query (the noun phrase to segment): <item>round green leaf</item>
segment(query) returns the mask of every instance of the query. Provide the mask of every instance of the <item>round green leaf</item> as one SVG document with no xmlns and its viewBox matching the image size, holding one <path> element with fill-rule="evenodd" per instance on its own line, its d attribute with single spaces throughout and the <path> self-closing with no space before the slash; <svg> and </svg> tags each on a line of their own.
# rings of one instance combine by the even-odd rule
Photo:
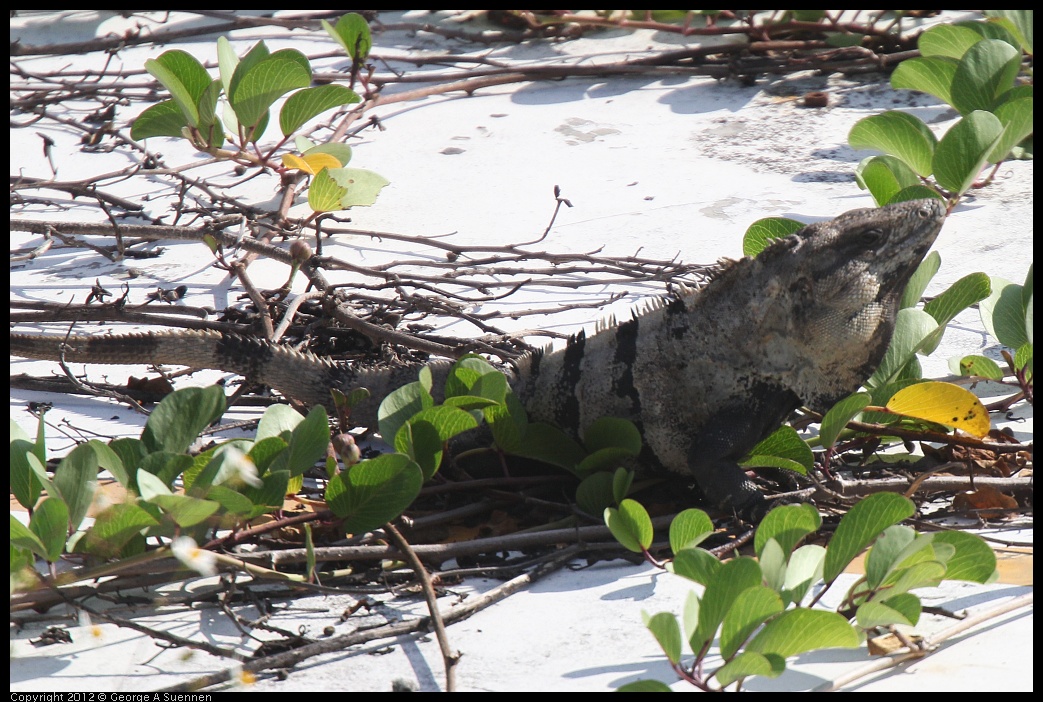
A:
<svg viewBox="0 0 1043 702">
<path fill-rule="evenodd" d="M 384 454 L 373 459 L 365 460 L 334 476 L 328 484 L 325 497 L 330 510 L 343 520 L 342 527 L 346 533 L 357 534 L 368 532 L 399 516 L 414 501 L 424 483 L 420 468 L 407 456 L 400 454 Z"/>
<path fill-rule="evenodd" d="M 1006 158 L 1012 148 L 1020 143 L 1027 137 L 1033 133 L 1033 98 L 1029 96 L 1010 100 L 1005 100 L 992 111 L 1000 121 L 1004 128 L 1003 134 L 986 159 L 991 163 L 997 163 Z"/>
<path fill-rule="evenodd" d="M 723 658 L 728 659 L 735 655 L 750 634 L 771 617 L 783 611 L 784 604 L 776 592 L 758 584 L 740 593 L 724 618 L 720 640 L 720 651 Z"/>
<path fill-rule="evenodd" d="M 313 178 L 308 191 L 308 205 L 314 212 L 328 212 L 340 210 L 340 200 L 346 192 L 330 175 L 330 169 L 324 168 Z"/>
<path fill-rule="evenodd" d="M 150 107 L 143 112 L 134 121 L 131 128 L 131 138 L 137 141 L 157 136 L 182 137 L 182 130 L 188 123 L 182 110 L 174 100 L 166 100 Z"/>
<path fill-rule="evenodd" d="M 587 514 L 592 515 L 602 514 L 604 510 L 611 507 L 615 502 L 612 486 L 613 478 L 612 474 L 604 472 L 597 472 L 583 479 L 576 490 L 576 502 L 578 507 Z"/>
<path fill-rule="evenodd" d="M 777 217 L 770 217 L 755 221 L 747 230 L 743 238 L 743 256 L 755 256 L 777 238 L 783 238 L 802 229 L 806 225 L 795 220 Z"/>
<path fill-rule="evenodd" d="M 44 547 L 45 553 L 41 554 L 48 562 L 53 563 L 59 559 L 64 548 L 69 527 L 69 511 L 65 502 L 57 497 L 48 497 L 37 506 L 30 520 L 29 529 L 39 540 Z"/>
<path fill-rule="evenodd" d="M 760 586 L 762 579 L 762 570 L 754 559 L 747 557 L 740 557 L 722 564 L 706 587 L 700 606 L 698 627 L 690 642 L 695 651 L 713 638 L 722 621 L 740 594 L 751 587 Z"/>
<path fill-rule="evenodd" d="M 1016 349 L 1028 342 L 1028 338 L 1025 325 L 1026 311 L 1022 286 L 998 277 L 991 277 L 992 293 L 979 305 L 981 319 L 988 332 L 1002 344 Z"/>
<path fill-rule="evenodd" d="M 933 159 L 933 166 L 935 178 L 941 186 L 960 195 L 971 188 L 1003 133 L 1003 126 L 995 115 L 982 111 L 975 111 L 968 114 L 950 129 L 938 144 Z"/>
<path fill-rule="evenodd" d="M 948 544 L 955 547 L 955 554 L 947 562 L 944 578 L 948 580 L 961 580 L 982 583 L 990 582 L 996 569 L 996 557 L 994 552 L 982 538 L 974 534 L 960 531 L 933 533 L 935 542 Z"/>
<path fill-rule="evenodd" d="M 884 155 L 878 155 L 863 160 L 856 169 L 856 181 L 860 188 L 869 190 L 878 206 L 886 204 L 899 192 L 904 188 L 920 184 L 920 179 L 912 169 L 903 161 L 894 156 Z"/>
<path fill-rule="evenodd" d="M 331 169 L 330 175 L 345 192 L 340 199 L 339 209 L 348 209 L 354 206 L 368 206 L 374 203 L 380 190 L 391 182 L 374 172 L 362 169 L 349 168 Z"/>
<path fill-rule="evenodd" d="M 959 63 L 954 59 L 939 57 L 923 57 L 910 59 L 901 62 L 892 74 L 891 79 L 891 86 L 896 89 L 910 89 L 934 95 L 946 103 L 951 103 L 951 94 L 954 78 Z"/>
<path fill-rule="evenodd" d="M 280 112 L 280 127 L 284 136 L 289 136 L 311 119 L 325 111 L 342 105 L 360 102 L 361 98 L 352 90 L 343 86 L 330 84 L 311 88 L 306 88 L 295 93 L 288 98 Z M 348 163 L 344 161 L 342 165 Z"/>
<path fill-rule="evenodd" d="M 865 407 L 871 403 L 872 399 L 869 393 L 859 392 L 851 395 L 838 402 L 824 415 L 820 427 L 820 442 L 823 448 L 832 448 L 840 433 L 852 419 L 858 415 Z"/>
<path fill-rule="evenodd" d="M 994 108 L 999 95 L 1011 88 L 1020 68 L 1021 53 L 1007 42 L 995 39 L 986 39 L 969 47 L 960 61 L 953 78 L 951 103 L 961 114 L 966 115 L 979 110 L 986 111 Z"/>
<path fill-rule="evenodd" d="M 905 497 L 892 493 L 879 493 L 870 496 L 856 504 L 841 520 L 829 545 L 824 565 L 823 577 L 827 584 L 832 583 L 854 558 L 871 543 L 888 527 L 912 515 L 915 510 L 913 503 Z"/>
<path fill-rule="evenodd" d="M 811 650 L 839 647 L 846 648 L 856 648 L 860 642 L 857 632 L 843 617 L 835 612 L 799 608 L 784 612 L 769 622 L 765 626 L 749 643 L 745 650 L 764 654 L 773 653 L 784 658 Z"/>
<path fill-rule="evenodd" d="M 961 59 L 969 48 L 983 39 L 983 35 L 970 26 L 962 24 L 952 25 L 944 24 L 930 28 L 921 35 L 918 40 L 918 49 L 923 57 L 945 57 L 957 60 Z M 901 65 L 910 61 L 903 61 Z"/>
<path fill-rule="evenodd" d="M 689 508 L 676 515 L 672 521 L 669 530 L 669 539 L 672 552 L 676 554 L 685 549 L 690 549 L 697 546 L 715 531 L 713 523 L 707 514 L 699 509 Z"/>
<path fill-rule="evenodd" d="M 962 376 L 974 376 L 996 380 L 1002 380 L 1005 374 L 996 362 L 987 357 L 979 355 L 969 355 L 961 358 L 957 357 L 949 359 L 949 368 L 954 374 Z"/>
<path fill-rule="evenodd" d="M 642 553 L 651 545 L 654 533 L 650 517 L 641 504 L 633 500 L 625 499 L 620 504 L 618 509 L 609 508 L 605 510 L 604 517 L 606 524 L 615 538 L 627 549 L 637 553 Z"/>
<path fill-rule="evenodd" d="M 682 642 L 680 628 L 676 618 L 672 613 L 662 612 L 649 617 L 646 613 L 643 613 L 645 625 L 657 640 L 668 660 L 674 665 L 680 662 Z"/>
<path fill-rule="evenodd" d="M 815 507 L 809 503 L 798 505 L 784 505 L 771 510 L 762 521 L 757 530 L 754 543 L 755 552 L 760 555 L 769 539 L 775 539 L 787 556 L 801 539 L 817 530 L 821 525 L 821 517 Z"/>
<path fill-rule="evenodd" d="M 671 562 L 670 566 L 674 573 L 705 586 L 712 582 L 721 566 L 721 561 L 704 549 L 698 548 L 687 548 L 675 552 L 674 560 Z"/>
<path fill-rule="evenodd" d="M 925 177 L 931 174 L 932 159 L 937 141 L 930 129 L 919 119 L 909 114 L 897 111 L 889 111 L 864 118 L 853 126 L 848 137 L 849 143 L 853 149 L 871 149 L 895 156 L 902 160 L 918 174 Z"/>
<path fill-rule="evenodd" d="M 240 80 L 229 97 L 230 103 L 240 123 L 249 128 L 258 124 L 275 101 L 287 92 L 310 85 L 311 79 L 310 70 L 298 60 L 292 50 L 285 50 L 272 55 L 251 68 Z"/>
</svg>

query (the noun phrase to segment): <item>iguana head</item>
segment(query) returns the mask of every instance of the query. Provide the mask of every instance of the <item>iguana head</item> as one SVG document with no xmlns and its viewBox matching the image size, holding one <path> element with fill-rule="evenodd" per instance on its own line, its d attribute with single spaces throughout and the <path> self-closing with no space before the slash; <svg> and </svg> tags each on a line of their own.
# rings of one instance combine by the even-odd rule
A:
<svg viewBox="0 0 1043 702">
<path fill-rule="evenodd" d="M 942 200 L 924 198 L 879 208 L 852 210 L 829 221 L 811 224 L 787 239 L 782 247 L 789 252 L 765 250 L 767 266 L 795 266 L 797 273 L 786 276 L 792 305 L 790 341 L 802 348 L 798 354 L 809 362 L 796 389 L 808 406 L 822 410 L 858 388 L 876 369 L 890 342 L 901 296 L 910 278 L 937 237 L 947 212 Z"/>
</svg>

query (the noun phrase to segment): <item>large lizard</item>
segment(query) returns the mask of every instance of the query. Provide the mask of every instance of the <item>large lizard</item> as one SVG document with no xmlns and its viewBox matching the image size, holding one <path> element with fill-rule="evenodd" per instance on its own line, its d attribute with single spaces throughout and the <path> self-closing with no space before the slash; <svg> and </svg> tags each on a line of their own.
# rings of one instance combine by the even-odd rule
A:
<svg viewBox="0 0 1043 702">
<path fill-rule="evenodd" d="M 721 505 L 747 509 L 764 498 L 735 463 L 802 405 L 821 412 L 858 388 L 876 369 L 890 341 L 903 289 L 941 230 L 946 211 L 942 201 L 930 199 L 846 212 L 832 220 L 812 224 L 771 244 L 757 256 L 728 263 L 705 285 L 646 306 L 629 320 L 603 325 L 589 338 L 581 332 L 559 350 L 530 353 L 515 361 L 507 377 L 532 420 L 548 421 L 575 433 L 602 415 L 634 420 L 656 460 L 670 471 L 692 474 L 709 500 Z M 252 338 L 209 331 L 168 331 L 112 335 L 47 335 L 11 333 L 11 355 L 58 361 L 63 351 L 66 362 L 174 364 L 236 372 L 309 405 L 330 403 L 330 388 L 368 387 L 371 398 L 352 409 L 353 422 L 375 429 L 377 404 L 392 390 L 416 379 L 419 365 L 383 366 L 339 363 Z M 430 361 L 435 389 L 441 388 L 451 361 Z"/>
</svg>

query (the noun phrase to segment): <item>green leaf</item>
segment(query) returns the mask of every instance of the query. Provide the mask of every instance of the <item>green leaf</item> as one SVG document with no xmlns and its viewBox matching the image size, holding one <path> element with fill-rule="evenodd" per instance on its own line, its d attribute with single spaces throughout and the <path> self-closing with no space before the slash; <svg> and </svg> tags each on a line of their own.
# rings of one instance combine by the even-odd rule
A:
<svg viewBox="0 0 1043 702">
<path fill-rule="evenodd" d="M 956 375 L 965 376 L 975 376 L 995 380 L 1002 380 L 1005 374 L 998 364 L 988 357 L 977 355 L 969 355 L 967 356 L 950 358 L 948 364 L 951 372 Z"/>
<path fill-rule="evenodd" d="M 947 189 L 961 195 L 971 188 L 988 159 L 989 155 L 1003 134 L 1003 126 L 995 115 L 982 111 L 973 111 L 965 116 L 949 130 L 938 144 L 934 155 L 933 164 L 934 174 L 938 183 Z"/>
<path fill-rule="evenodd" d="M 856 648 L 860 642 L 857 632 L 843 617 L 835 612 L 800 608 L 786 611 L 767 623 L 761 631 L 747 645 L 745 650 L 765 654 L 771 653 L 786 658 L 806 651 L 837 647 L 844 648 Z"/>
<path fill-rule="evenodd" d="M 760 567 L 754 559 L 747 557 L 738 557 L 721 565 L 707 586 L 701 601 L 698 627 L 690 642 L 694 650 L 701 650 L 705 643 L 711 641 L 724 618 L 740 594 L 746 590 L 761 584 L 762 575 Z"/>
<path fill-rule="evenodd" d="M 983 273 L 972 273 L 955 282 L 944 292 L 925 304 L 924 311 L 931 315 L 941 326 L 947 325 L 961 312 L 989 296 L 991 292 L 991 283 L 989 277 Z M 934 349 L 925 349 L 924 352 L 929 353 Z"/>
<path fill-rule="evenodd" d="M 87 552 L 106 557 L 110 557 L 119 553 L 125 545 L 145 528 L 158 526 L 159 522 L 140 506 L 132 503 L 117 503 L 104 510 L 96 516 L 94 524 L 81 542 Z"/>
<path fill-rule="evenodd" d="M 1012 149 L 1033 133 L 1034 124 L 1033 119 L 1033 107 L 1034 101 L 1032 97 L 1025 97 L 1006 101 L 996 107 L 994 113 L 1004 127 L 1002 135 L 986 159 L 990 163 L 997 163 L 1005 159 Z"/>
<path fill-rule="evenodd" d="M 897 66 L 891 77 L 891 86 L 895 89 L 912 89 L 932 95 L 947 103 L 951 104 L 952 98 L 951 93 L 954 79 L 958 66 L 958 61 L 950 57 L 926 57 L 914 58 L 903 61 Z"/>
<path fill-rule="evenodd" d="M 288 487 L 290 480 L 290 475 L 288 471 L 281 470 L 268 473 L 262 477 L 263 483 L 262 487 L 245 486 L 242 490 L 242 494 L 252 502 L 254 507 L 249 513 L 248 518 L 254 518 L 274 508 L 281 508 L 284 502 L 285 496 L 291 492 Z"/>
<path fill-rule="evenodd" d="M 585 452 L 579 444 L 561 430 L 548 424 L 540 422 L 534 422 L 527 426 L 524 437 L 518 447 L 510 453 L 514 455 L 539 461 L 560 467 L 570 471 L 575 471 L 576 467 L 585 457 Z"/>
<path fill-rule="evenodd" d="M 985 541 L 978 535 L 960 531 L 946 531 L 932 534 L 936 543 L 944 543 L 955 547 L 955 555 L 947 561 L 944 577 L 947 580 L 961 580 L 982 583 L 990 582 L 996 570 L 996 555 Z"/>
<path fill-rule="evenodd" d="M 721 656 L 726 660 L 734 656 L 752 633 L 766 621 L 784 610 L 784 604 L 777 593 L 766 587 L 758 585 L 741 592 L 736 598 L 733 605 L 724 617 L 720 640 Z"/>
<path fill-rule="evenodd" d="M 229 101 L 240 123 L 248 128 L 258 125 L 269 109 L 279 97 L 292 90 L 309 86 L 311 81 L 311 73 L 305 56 L 296 50 L 286 49 L 277 52 L 261 61 L 244 73 L 229 95 Z M 259 138 L 261 134 L 255 134 L 254 139 Z"/>
<path fill-rule="evenodd" d="M 984 14 L 1001 22 L 1014 36 L 1024 51 L 1029 54 L 1033 54 L 1033 9 L 1020 9 L 1018 10 L 985 10 Z"/>
<path fill-rule="evenodd" d="M 378 408 L 378 429 L 382 438 L 389 444 L 393 443 L 400 428 L 412 417 L 422 410 L 434 406 L 434 401 L 427 389 L 419 381 L 410 383 L 395 390 L 384 399 Z"/>
<path fill-rule="evenodd" d="M 866 117 L 855 124 L 850 131 L 848 138 L 850 146 L 855 149 L 871 149 L 895 156 L 903 161 L 919 175 L 925 177 L 932 173 L 932 161 L 937 141 L 930 129 L 919 119 L 906 113 L 895 111 L 888 111 L 883 113 Z"/>
<path fill-rule="evenodd" d="M 526 433 L 528 425 L 528 419 L 526 411 L 519 399 L 512 393 L 508 393 L 502 405 L 491 406 L 483 410 L 483 415 L 491 430 L 495 444 L 500 450 L 509 453 L 513 453 L 521 446 L 522 438 Z"/>
<path fill-rule="evenodd" d="M 306 149 L 299 149 L 304 157 L 313 154 L 324 153 L 332 156 L 338 160 L 342 166 L 346 166 L 350 161 L 352 157 L 352 151 L 351 147 L 345 144 L 337 143 L 329 143 L 312 146 Z"/>
<path fill-rule="evenodd" d="M 140 114 L 137 119 L 133 122 L 131 130 L 131 139 L 138 141 L 153 137 L 162 136 L 181 138 L 183 129 L 188 123 L 181 109 L 174 100 L 168 100 L 153 105 Z"/>
<path fill-rule="evenodd" d="M 634 471 L 621 467 L 613 473 L 612 488 L 613 496 L 616 502 L 621 502 L 628 495 L 635 475 Z"/>
<path fill-rule="evenodd" d="M 884 529 L 870 550 L 865 560 L 866 582 L 870 588 L 874 589 L 878 588 L 900 563 L 911 555 L 913 547 L 918 548 L 925 548 L 929 542 L 914 543 L 917 535 L 914 529 L 900 524 L 896 524 Z"/>
<path fill-rule="evenodd" d="M 591 452 L 607 448 L 619 448 L 631 456 L 639 456 L 641 449 L 641 436 L 635 425 L 629 420 L 605 416 L 596 420 L 583 431 L 583 442 L 586 449 Z"/>
<path fill-rule="evenodd" d="M 979 310 L 982 321 L 987 331 L 1003 345 L 1016 349 L 1027 343 L 1028 339 L 1025 323 L 1026 315 L 1022 286 L 998 277 L 991 277 L 992 291 L 988 298 L 980 304 Z"/>
<path fill-rule="evenodd" d="M 918 39 L 918 49 L 923 57 L 945 57 L 957 60 L 961 59 L 969 48 L 984 38 L 980 32 L 965 24 L 946 24 L 933 27 L 924 32 Z M 903 61 L 899 66 L 909 63 L 912 59 L 908 61 Z"/>
<path fill-rule="evenodd" d="M 937 586 L 943 578 L 946 570 L 944 563 L 932 561 L 922 561 L 896 571 L 897 578 L 892 578 L 893 582 L 890 582 L 889 593 L 900 594 L 912 589 Z"/>
<path fill-rule="evenodd" d="M 423 479 L 420 468 L 407 456 L 400 454 L 384 454 L 373 459 L 365 460 L 334 476 L 327 486 L 325 497 L 331 511 L 343 520 L 342 527 L 345 533 L 360 534 L 371 531 L 396 518 L 410 505 L 419 493 L 423 483 Z"/>
<path fill-rule="evenodd" d="M 28 456 L 31 455 L 39 462 L 35 455 L 36 448 L 35 444 L 25 438 L 19 438 L 26 436 L 12 419 L 10 423 L 11 435 L 9 464 L 10 468 L 10 489 L 20 504 L 27 509 L 34 506 L 39 499 L 42 489 L 41 481 L 36 476 L 30 465 Z"/>
<path fill-rule="evenodd" d="M 604 512 L 604 520 L 614 537 L 627 549 L 637 553 L 642 553 L 651 545 L 653 537 L 653 527 L 648 514 L 640 503 L 630 499 L 626 499 L 619 503 L 619 509 L 607 508 Z"/>
<path fill-rule="evenodd" d="M 29 529 L 44 547 L 44 551 L 41 555 L 50 563 L 56 562 L 60 557 L 63 551 L 69 529 L 69 512 L 65 501 L 57 497 L 48 497 L 36 506 L 29 523 Z"/>
<path fill-rule="evenodd" d="M 380 190 L 391 182 L 378 174 L 368 170 L 352 168 L 341 168 L 339 169 L 331 169 L 330 175 L 340 187 L 345 188 L 345 194 L 340 197 L 339 209 L 348 209 L 355 206 L 368 206 L 374 203 Z"/>
<path fill-rule="evenodd" d="M 325 111 L 340 106 L 360 102 L 361 98 L 352 90 L 343 86 L 331 84 L 300 90 L 289 97 L 280 112 L 280 127 L 284 136 L 289 136 L 311 119 Z M 341 165 L 347 164 L 344 160 Z"/>
<path fill-rule="evenodd" d="M 745 650 L 712 674 L 722 687 L 726 686 L 738 680 L 757 675 L 772 678 L 778 677 L 785 669 L 785 658 L 772 653 L 762 654 Z"/>
<path fill-rule="evenodd" d="M 224 36 L 219 36 L 217 40 L 217 46 L 218 62 L 220 78 L 224 92 L 227 95 L 230 91 L 232 77 L 239 63 L 239 59 L 234 50 L 229 40 Z"/>
<path fill-rule="evenodd" d="M 272 465 L 271 470 L 288 470 L 291 477 L 301 475 L 315 466 L 326 454 L 330 436 L 328 417 L 324 406 L 318 405 L 310 410 L 308 415 L 293 428 L 285 461 L 277 461 Z"/>
<path fill-rule="evenodd" d="M 183 495 L 158 495 L 152 498 L 149 502 L 158 506 L 180 527 L 185 528 L 201 523 L 219 510 L 221 506 L 218 502 L 200 499 Z"/>
<path fill-rule="evenodd" d="M 439 468 L 445 443 L 454 436 L 477 427 L 477 422 L 471 414 L 461 409 L 446 405 L 439 405 L 424 409 L 409 418 L 398 431 L 394 438 L 394 448 L 399 452 L 408 455 L 420 466 L 425 480 L 430 479 Z"/>
<path fill-rule="evenodd" d="M 676 617 L 672 614 L 665 612 L 658 613 L 652 616 L 642 611 L 642 616 L 646 626 L 656 639 L 670 663 L 675 665 L 680 662 L 682 644 L 681 633 Z"/>
<path fill-rule="evenodd" d="M 96 440 L 91 440 L 74 448 L 59 464 L 55 472 L 53 482 L 54 486 L 68 507 L 70 524 L 74 530 L 79 527 L 91 505 L 97 488 L 97 478 L 99 470 L 110 470 L 113 465 L 123 466 L 119 458 L 108 446 Z"/>
<path fill-rule="evenodd" d="M 856 182 L 860 188 L 869 190 L 878 206 L 882 206 L 886 204 L 903 189 L 920 184 L 920 179 L 912 169 L 903 161 L 897 157 L 886 155 L 877 155 L 862 160 L 856 170 Z"/>
<path fill-rule="evenodd" d="M 706 513 L 700 509 L 690 508 L 677 514 L 671 522 L 669 530 L 669 539 L 672 552 L 676 554 L 685 549 L 692 549 L 714 533 L 715 529 L 712 521 Z"/>
<path fill-rule="evenodd" d="M 951 104 L 963 115 L 968 115 L 976 111 L 988 111 L 996 106 L 998 96 L 1011 88 L 1020 68 L 1021 56 L 1020 52 L 1005 41 L 994 39 L 985 39 L 968 48 L 958 65 L 953 79 Z"/>
<path fill-rule="evenodd" d="M 616 692 L 673 692 L 667 684 L 657 680 L 647 680 L 641 679 L 626 684 L 618 688 Z"/>
<path fill-rule="evenodd" d="M 187 450 L 203 430 L 223 414 L 228 404 L 221 386 L 210 386 L 205 388 L 184 388 L 165 397 L 153 411 L 146 423 L 141 439 L 150 452 L 163 451 L 174 453 L 183 453 Z"/>
<path fill-rule="evenodd" d="M 585 456 L 575 467 L 576 474 L 582 477 L 596 471 L 605 470 L 611 470 L 634 457 L 627 449 L 615 447 L 611 447 L 598 450 Z"/>
<path fill-rule="evenodd" d="M 864 629 L 869 629 L 880 626 L 885 627 L 900 624 L 909 626 L 913 624 L 904 613 L 880 602 L 871 601 L 862 603 L 856 610 L 856 619 L 858 626 Z"/>
<path fill-rule="evenodd" d="M 9 530 L 10 538 L 10 542 L 13 547 L 24 549 L 28 549 L 41 558 L 48 560 L 48 549 L 36 534 L 23 524 L 12 514 L 10 517 L 10 526 Z M 64 531 L 62 535 L 64 540 Z"/>
<path fill-rule="evenodd" d="M 878 368 L 866 383 L 866 387 L 872 389 L 889 384 L 903 377 L 903 370 L 915 360 L 916 351 L 925 338 L 938 328 L 936 320 L 924 311 L 911 308 L 906 308 L 898 311 L 895 328 L 891 342 Z"/>
<path fill-rule="evenodd" d="M 211 487 L 206 494 L 207 499 L 217 502 L 224 511 L 245 518 L 249 518 L 247 515 L 253 510 L 254 504 L 252 500 L 239 492 L 223 485 L 216 485 Z"/>
<path fill-rule="evenodd" d="M 808 544 L 797 549 L 791 554 L 786 572 L 782 594 L 785 601 L 790 602 L 800 603 L 812 586 L 820 582 L 822 578 L 826 551 L 824 547 L 812 544 Z"/>
<path fill-rule="evenodd" d="M 361 63 L 369 54 L 372 44 L 370 29 L 364 17 L 356 13 L 349 13 L 342 16 L 335 27 L 325 20 L 321 20 L 321 24 L 330 36 L 342 46 L 347 54 L 356 63 Z"/>
<path fill-rule="evenodd" d="M 687 548 L 675 552 L 675 556 L 670 566 L 674 573 L 705 586 L 714 580 L 718 571 L 722 565 L 721 561 L 704 549 L 696 548 Z"/>
<path fill-rule="evenodd" d="M 583 479 L 576 490 L 576 504 L 585 513 L 589 515 L 603 514 L 605 510 L 617 502 L 613 493 L 613 475 L 605 472 L 596 472 Z"/>
<path fill-rule="evenodd" d="M 739 465 L 764 465 L 755 459 L 764 456 L 772 456 L 782 458 L 795 463 L 804 469 L 802 473 L 812 468 L 814 464 L 814 457 L 810 448 L 791 426 L 783 425 L 751 449 L 750 454 L 754 459 L 748 459 L 741 461 Z"/>
<path fill-rule="evenodd" d="M 840 434 L 849 422 L 862 412 L 862 410 L 872 402 L 872 398 L 869 393 L 857 392 L 843 399 L 834 405 L 823 417 L 820 427 L 819 439 L 822 447 L 827 449 L 832 448 Z"/>
<path fill-rule="evenodd" d="M 770 217 L 755 221 L 747 230 L 743 239 L 743 256 L 756 256 L 773 241 L 779 238 L 783 238 L 800 230 L 806 225 L 795 220 L 777 217 Z"/>
<path fill-rule="evenodd" d="M 920 599 L 916 596 L 909 593 L 900 593 L 883 601 L 883 603 L 897 612 L 914 626 L 918 623 L 922 610 L 922 605 Z"/>
<path fill-rule="evenodd" d="M 308 191 L 308 205 L 314 212 L 332 212 L 340 209 L 340 199 L 345 195 L 346 190 L 338 184 L 330 175 L 330 169 L 324 168 L 313 178 Z"/>
<path fill-rule="evenodd" d="M 197 59 L 183 50 L 168 50 L 155 59 L 145 60 L 144 68 L 159 81 L 170 93 L 189 126 L 198 126 L 199 122 L 198 104 L 200 98 L 211 82 L 210 75 Z"/>
<path fill-rule="evenodd" d="M 809 534 L 815 532 L 821 525 L 821 516 L 813 505 L 807 503 L 798 505 L 786 505 L 774 508 L 765 516 L 757 530 L 754 543 L 755 552 L 759 557 L 769 539 L 774 539 L 787 555 L 793 550 L 799 541 Z"/>
<path fill-rule="evenodd" d="M 854 558 L 880 535 L 884 529 L 911 516 L 915 510 L 913 503 L 905 497 L 891 493 L 879 493 L 870 496 L 853 506 L 841 520 L 830 543 L 825 559 L 823 577 L 827 584 L 832 583 Z"/>
<path fill-rule="evenodd" d="M 266 409 L 259 422 L 255 438 L 256 443 L 271 437 L 277 437 L 281 436 L 288 441 L 293 429 L 303 421 L 305 417 L 288 405 L 276 404 Z"/>
</svg>

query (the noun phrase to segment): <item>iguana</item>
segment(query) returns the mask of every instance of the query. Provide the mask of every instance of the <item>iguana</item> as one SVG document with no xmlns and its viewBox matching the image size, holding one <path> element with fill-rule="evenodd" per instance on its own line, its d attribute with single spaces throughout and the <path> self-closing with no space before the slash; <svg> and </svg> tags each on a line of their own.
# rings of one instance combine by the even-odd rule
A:
<svg viewBox="0 0 1043 702">
<path fill-rule="evenodd" d="M 725 263 L 707 284 L 646 306 L 627 321 L 606 323 L 589 337 L 580 332 L 559 350 L 530 353 L 515 362 L 507 377 L 532 420 L 546 421 L 575 432 L 603 415 L 634 420 L 656 460 L 670 471 L 692 474 L 710 501 L 744 509 L 764 498 L 735 463 L 801 404 L 821 412 L 856 389 L 873 373 L 889 344 L 904 287 L 940 231 L 947 210 L 941 200 L 929 199 L 846 212 L 832 220 L 812 224 L 771 244 L 757 256 Z M 330 403 L 330 388 L 368 387 L 372 397 L 351 411 L 358 426 L 376 427 L 376 409 L 383 396 L 416 378 L 419 365 L 383 366 L 338 363 L 255 339 L 209 331 L 166 331 L 105 336 L 10 334 L 12 356 L 57 360 L 64 342 L 66 362 L 174 364 L 236 372 L 307 404 Z M 441 388 L 451 361 L 430 361 L 435 390 Z"/>
</svg>

